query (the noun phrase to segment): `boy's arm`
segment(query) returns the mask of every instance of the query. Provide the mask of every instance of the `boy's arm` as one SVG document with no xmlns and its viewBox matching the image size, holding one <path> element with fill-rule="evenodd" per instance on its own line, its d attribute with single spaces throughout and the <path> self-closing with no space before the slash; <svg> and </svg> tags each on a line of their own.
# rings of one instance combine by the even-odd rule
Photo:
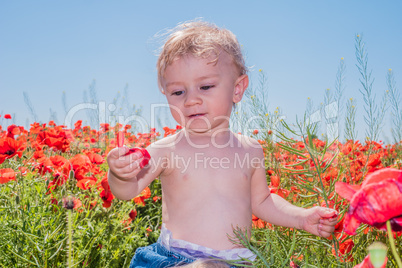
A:
<svg viewBox="0 0 402 268">
<path fill-rule="evenodd" d="M 302 212 L 304 209 L 291 204 L 278 195 L 271 193 L 266 180 L 265 168 L 259 166 L 254 172 L 251 180 L 252 198 L 252 211 L 255 216 L 275 225 L 300 229 L 302 228 L 300 221 Z"/>
<path fill-rule="evenodd" d="M 164 162 L 167 161 L 163 149 L 156 148 L 152 144 L 146 148 L 151 157 L 148 165 L 141 169 L 139 164 L 142 160 L 142 155 L 138 152 L 124 156 L 124 154 L 128 152 L 128 147 L 117 148 L 113 149 L 108 155 L 108 162 L 109 166 L 108 175 L 108 181 L 112 192 L 116 198 L 124 200 L 129 200 L 135 197 L 156 178 L 163 172 Z"/>
<path fill-rule="evenodd" d="M 316 235 L 326 237 L 332 233 L 337 220 L 336 217 L 337 213 L 333 210 L 320 207 L 315 207 L 308 209 L 303 208 L 293 205 L 278 195 L 271 193 L 266 180 L 266 176 L 264 160 L 262 149 L 260 149 L 255 153 L 261 160 L 262 165 L 256 167 L 251 180 L 252 211 L 255 216 L 275 225 L 300 229 L 304 230 Z M 332 219 L 331 217 L 335 215 Z"/>
</svg>

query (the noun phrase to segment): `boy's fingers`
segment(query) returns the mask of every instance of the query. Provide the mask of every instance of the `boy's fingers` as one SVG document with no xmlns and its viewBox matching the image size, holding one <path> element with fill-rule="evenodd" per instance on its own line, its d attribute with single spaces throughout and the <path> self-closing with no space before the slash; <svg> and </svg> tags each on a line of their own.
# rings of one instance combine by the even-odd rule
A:
<svg viewBox="0 0 402 268">
<path fill-rule="evenodd" d="M 339 221 L 338 220 L 337 218 L 321 218 L 320 220 L 320 224 L 326 224 L 332 226 L 337 225 L 335 224 Z"/>
<path fill-rule="evenodd" d="M 338 212 L 337 211 L 332 209 L 326 208 L 327 209 L 323 209 L 319 211 L 320 216 L 322 217 L 320 218 L 327 219 L 332 219 L 330 218 L 336 219 L 338 215 Z"/>
<path fill-rule="evenodd" d="M 322 225 L 324 224 L 320 225 L 319 229 L 322 231 L 329 233 L 332 233 L 334 230 L 334 226 L 328 225 Z"/>
<path fill-rule="evenodd" d="M 116 147 L 117 153 L 117 159 L 120 160 L 125 160 L 130 162 L 140 159 L 138 158 L 143 158 L 143 154 L 142 156 L 141 152 L 137 152 L 130 154 L 126 154 L 131 151 L 130 150 L 130 149 L 126 147 L 118 147 L 117 149 Z"/>
<path fill-rule="evenodd" d="M 131 163 L 123 168 L 122 167 L 122 172 L 125 174 L 129 174 L 133 172 L 137 169 L 138 169 L 139 165 L 139 164 L 140 163 L 132 162 Z"/>
<path fill-rule="evenodd" d="M 117 173 L 121 175 L 118 175 L 122 178 L 127 179 L 131 179 L 135 177 L 139 173 L 140 169 L 140 162 L 138 161 L 133 161 L 135 162 L 130 162 L 129 164 L 119 168 Z"/>
<path fill-rule="evenodd" d="M 329 237 L 332 233 L 334 231 L 334 227 L 333 226 L 323 225 L 325 224 L 320 224 L 318 227 L 318 232 L 320 236 L 325 237 Z"/>
<path fill-rule="evenodd" d="M 331 233 L 323 231 L 320 231 L 319 233 L 321 237 L 327 238 L 328 237 L 332 234 Z"/>
<path fill-rule="evenodd" d="M 122 156 L 121 161 L 117 161 L 116 166 L 117 167 L 121 169 L 122 171 L 127 173 L 131 172 L 136 169 L 140 167 L 140 164 L 143 158 L 136 158 L 135 156 L 131 157 L 132 156 L 127 156 L 127 158 Z"/>
<path fill-rule="evenodd" d="M 118 152 L 118 158 L 120 158 L 124 156 L 129 150 L 130 149 L 125 146 L 122 147 L 119 147 L 117 148 Z"/>
</svg>

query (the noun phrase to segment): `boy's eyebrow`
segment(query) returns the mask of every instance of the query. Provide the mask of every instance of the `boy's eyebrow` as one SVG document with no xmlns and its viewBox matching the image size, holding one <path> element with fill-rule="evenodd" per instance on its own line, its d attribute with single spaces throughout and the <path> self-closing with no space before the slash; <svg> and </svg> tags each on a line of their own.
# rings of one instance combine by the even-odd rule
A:
<svg viewBox="0 0 402 268">
<path fill-rule="evenodd" d="M 202 76 L 196 79 L 198 81 L 206 79 L 211 78 L 219 77 L 219 74 L 212 74 L 208 75 Z"/>
<path fill-rule="evenodd" d="M 167 87 L 174 85 L 181 85 L 184 83 L 180 82 L 169 82 L 166 84 L 166 88 Z"/>
<path fill-rule="evenodd" d="M 219 77 L 219 74 L 213 74 L 209 75 L 206 75 L 199 77 L 194 80 L 198 81 L 203 81 L 201 80 L 212 78 Z M 166 87 L 177 85 L 182 85 L 183 83 L 184 82 L 172 81 L 174 82 L 170 82 L 166 83 Z"/>
</svg>

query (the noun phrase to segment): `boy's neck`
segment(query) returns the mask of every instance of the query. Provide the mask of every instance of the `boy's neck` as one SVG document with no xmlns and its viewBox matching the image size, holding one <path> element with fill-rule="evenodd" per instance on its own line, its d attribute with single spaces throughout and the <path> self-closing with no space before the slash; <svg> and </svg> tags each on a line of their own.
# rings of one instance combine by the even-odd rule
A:
<svg viewBox="0 0 402 268">
<path fill-rule="evenodd" d="M 200 132 L 189 129 L 188 129 L 185 127 L 183 127 L 182 131 L 184 132 L 186 136 L 193 137 L 224 137 L 231 134 L 232 133 L 230 129 L 228 128 L 222 128 L 211 130 L 204 131 L 200 131 Z"/>
<path fill-rule="evenodd" d="M 218 144 L 226 143 L 228 139 L 230 139 L 233 133 L 232 132 L 229 128 L 223 129 L 214 130 L 210 130 L 203 132 L 198 132 L 190 130 L 183 128 L 181 132 L 185 137 L 187 139 L 192 142 L 197 143 L 197 141 L 203 142 L 203 143 L 208 140 L 210 142 L 214 142 Z"/>
</svg>

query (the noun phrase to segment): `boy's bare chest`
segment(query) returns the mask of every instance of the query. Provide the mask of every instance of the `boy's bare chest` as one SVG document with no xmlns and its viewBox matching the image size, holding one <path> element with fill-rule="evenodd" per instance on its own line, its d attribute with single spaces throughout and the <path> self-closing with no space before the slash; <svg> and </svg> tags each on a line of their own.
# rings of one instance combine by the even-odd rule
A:
<svg viewBox="0 0 402 268">
<path fill-rule="evenodd" d="M 243 150 L 237 150 L 228 148 L 216 149 L 210 149 L 206 148 L 204 149 L 190 150 L 186 147 L 178 150 L 172 151 L 168 157 L 170 166 L 170 168 L 176 169 L 180 170 L 184 172 L 184 169 L 199 170 L 197 171 L 206 170 L 210 170 L 215 171 L 219 170 L 236 169 L 247 169 L 251 158 L 249 154 Z"/>
<path fill-rule="evenodd" d="M 240 184 L 247 183 L 248 185 L 253 169 L 253 159 L 248 153 L 240 149 L 223 148 L 219 149 L 215 148 L 214 149 L 208 148 L 193 150 L 184 147 L 182 148 L 177 148 L 169 154 L 167 164 L 168 162 L 168 181 L 173 184 L 180 183 L 201 185 L 206 184 L 226 184 L 235 182 Z"/>
</svg>

